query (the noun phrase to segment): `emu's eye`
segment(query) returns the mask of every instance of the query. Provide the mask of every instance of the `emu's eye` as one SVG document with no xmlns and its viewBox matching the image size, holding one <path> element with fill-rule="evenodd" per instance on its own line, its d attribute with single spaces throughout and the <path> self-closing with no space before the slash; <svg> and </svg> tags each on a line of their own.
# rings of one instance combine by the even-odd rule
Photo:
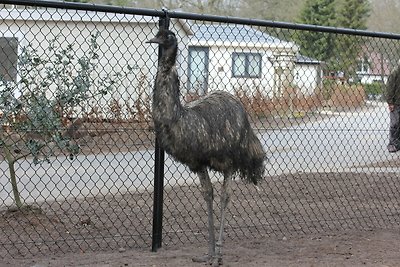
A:
<svg viewBox="0 0 400 267">
<path fill-rule="evenodd" d="M 172 40 L 174 36 L 172 34 L 168 34 L 167 38 L 168 40 Z"/>
</svg>

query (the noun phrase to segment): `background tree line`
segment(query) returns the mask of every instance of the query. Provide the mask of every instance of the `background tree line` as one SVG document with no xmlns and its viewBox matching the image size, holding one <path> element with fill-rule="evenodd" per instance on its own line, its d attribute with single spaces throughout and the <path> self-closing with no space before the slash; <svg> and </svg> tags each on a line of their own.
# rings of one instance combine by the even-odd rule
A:
<svg viewBox="0 0 400 267">
<path fill-rule="evenodd" d="M 170 9 L 179 9 L 189 12 L 203 13 L 221 15 L 229 15 L 291 22 L 297 22 L 307 3 L 308 2 L 317 2 L 319 1 L 299 0 L 295 1 L 291 0 L 252 0 L 250 1 L 240 0 L 150 0 L 75 0 L 73 1 L 89 2 L 124 6 L 135 7 L 160 9 L 162 7 L 166 7 Z M 351 1 L 354 2 L 364 2 L 368 4 L 370 11 L 370 15 L 366 20 L 366 25 L 367 29 L 375 31 L 394 32 L 399 32 L 400 16 L 400 1 L 396 0 L 369 0 L 365 1 Z M 343 0 L 335 0 L 333 5 L 338 10 L 349 1 Z"/>
</svg>

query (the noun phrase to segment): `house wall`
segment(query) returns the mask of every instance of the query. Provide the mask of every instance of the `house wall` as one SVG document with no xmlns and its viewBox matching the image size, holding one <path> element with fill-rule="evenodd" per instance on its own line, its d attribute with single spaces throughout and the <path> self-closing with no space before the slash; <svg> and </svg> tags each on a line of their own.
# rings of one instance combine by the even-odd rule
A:
<svg viewBox="0 0 400 267">
<path fill-rule="evenodd" d="M 208 89 L 209 91 L 220 90 L 224 90 L 234 94 L 237 91 L 243 90 L 249 95 L 253 95 L 258 91 L 266 96 L 273 97 L 274 86 L 276 85 L 274 63 L 270 60 L 274 58 L 274 53 L 272 50 L 256 48 L 248 48 L 225 46 L 214 46 L 209 48 L 209 66 Z M 243 78 L 233 77 L 232 72 L 232 55 L 234 52 L 255 53 L 260 53 L 262 57 L 261 76 L 260 78 Z"/>
<path fill-rule="evenodd" d="M 358 74 L 358 76 L 360 79 L 362 84 L 370 84 L 374 82 L 382 82 L 386 84 L 387 82 L 388 76 L 384 75 L 383 78 L 383 82 L 382 79 L 382 75 L 366 74 Z"/>
<path fill-rule="evenodd" d="M 319 84 L 321 75 L 321 71 L 318 65 L 310 64 L 296 64 L 296 65 L 293 72 L 294 77 L 293 82 L 295 86 L 299 89 L 299 92 L 306 96 L 312 95 Z"/>
</svg>

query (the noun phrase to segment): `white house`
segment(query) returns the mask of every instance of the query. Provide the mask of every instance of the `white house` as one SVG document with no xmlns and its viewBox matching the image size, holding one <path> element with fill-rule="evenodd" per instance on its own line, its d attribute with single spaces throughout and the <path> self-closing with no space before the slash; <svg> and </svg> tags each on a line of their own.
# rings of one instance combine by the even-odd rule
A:
<svg viewBox="0 0 400 267">
<path fill-rule="evenodd" d="M 29 45 L 36 49 L 38 54 L 45 56 L 49 54 L 50 42 L 54 40 L 62 47 L 73 45 L 77 57 L 83 56 L 87 52 L 92 33 L 97 35 L 99 66 L 96 74 L 100 77 L 114 71 L 119 71 L 133 65 L 133 72 L 123 79 L 122 84 L 114 93 L 98 100 L 93 104 L 107 111 L 110 101 L 116 101 L 122 106 L 129 105 L 142 94 L 150 96 L 156 72 L 158 54 L 157 46 L 145 42 L 157 33 L 159 17 L 153 17 L 110 13 L 56 9 L 0 9 L 1 22 L 0 27 L 0 74 L 12 80 L 17 80 L 17 61 L 23 47 Z M 295 43 L 284 41 L 269 35 L 254 27 L 232 24 L 191 24 L 187 21 L 171 19 L 171 29 L 177 33 L 179 41 L 178 70 L 181 80 L 182 91 L 199 94 L 218 89 L 233 92 L 238 89 L 250 93 L 258 91 L 270 97 L 282 95 L 286 87 L 296 85 L 307 94 L 311 94 L 318 82 L 318 62 L 300 61 L 297 57 L 299 48 Z"/>
<path fill-rule="evenodd" d="M 362 54 L 361 52 L 357 63 L 357 68 L 356 72 L 359 79 L 362 84 L 370 84 L 374 82 L 381 82 L 386 84 L 388 77 L 390 74 L 390 65 L 389 61 L 385 58 L 383 54 L 375 51 L 368 51 L 368 47 L 363 47 Z"/>
<path fill-rule="evenodd" d="M 49 44 L 54 40 L 62 48 L 72 45 L 77 57 L 81 57 L 87 53 L 90 40 L 92 34 L 98 34 L 97 42 L 99 46 L 98 52 L 99 67 L 96 74 L 100 77 L 112 72 L 120 71 L 126 69 L 129 64 L 134 70 L 124 79 L 121 84 L 113 94 L 97 100 L 94 104 L 106 109 L 111 100 L 116 100 L 122 105 L 137 98 L 138 94 L 143 93 L 150 96 L 156 72 L 158 56 L 158 47 L 144 42 L 156 34 L 158 27 L 158 18 L 154 17 L 97 12 L 56 9 L 13 9 L 0 9 L 0 17 L 2 21 L 0 25 L 0 74 L 10 80 L 17 80 L 17 61 L 23 47 L 29 45 L 37 51 L 38 55 L 45 57 L 49 55 Z M 188 37 L 191 33 L 188 24 L 182 20 L 171 20 L 175 30 L 180 38 L 179 47 L 181 52 L 180 59 L 180 68 L 185 69 L 187 65 L 182 59 L 187 57 L 187 48 Z"/>
<path fill-rule="evenodd" d="M 191 27 L 194 35 L 190 37 L 189 47 L 188 72 L 188 78 L 187 87 L 190 93 L 200 94 L 217 89 L 231 91 L 242 90 L 252 94 L 256 90 L 271 97 L 282 95 L 285 87 L 295 85 L 300 88 L 304 94 L 312 94 L 319 82 L 321 74 L 319 70 L 320 62 L 298 56 L 298 46 L 294 43 L 281 40 L 250 26 L 233 24 L 196 24 Z"/>
<path fill-rule="evenodd" d="M 188 90 L 200 94 L 212 90 L 218 89 L 233 92 L 236 90 L 243 90 L 251 93 L 258 89 L 266 95 L 275 95 L 281 93 L 279 83 L 287 81 L 288 75 L 293 70 L 293 60 L 299 48 L 294 43 L 283 41 L 264 33 L 249 26 L 243 25 L 229 24 L 225 25 L 219 24 L 195 24 L 192 28 L 194 35 L 190 37 L 189 50 Z"/>
</svg>

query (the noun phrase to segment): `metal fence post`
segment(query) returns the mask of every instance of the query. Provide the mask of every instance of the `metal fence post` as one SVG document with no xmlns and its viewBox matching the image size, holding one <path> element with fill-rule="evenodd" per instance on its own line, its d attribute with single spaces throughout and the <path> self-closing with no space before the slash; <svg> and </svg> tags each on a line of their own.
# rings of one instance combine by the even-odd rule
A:
<svg viewBox="0 0 400 267">
<path fill-rule="evenodd" d="M 158 139 L 156 137 L 155 144 L 155 158 L 154 181 L 154 194 L 153 217 L 152 245 L 152 251 L 155 252 L 162 246 L 162 230 L 163 208 L 163 200 L 164 178 L 164 162 L 165 154 L 164 150 L 160 147 Z M 166 10 L 164 10 L 166 16 L 160 18 L 159 25 L 160 28 L 169 29 L 169 19 L 168 14 Z M 158 54 L 160 59 L 162 52 L 161 48 L 159 46 Z"/>
</svg>

